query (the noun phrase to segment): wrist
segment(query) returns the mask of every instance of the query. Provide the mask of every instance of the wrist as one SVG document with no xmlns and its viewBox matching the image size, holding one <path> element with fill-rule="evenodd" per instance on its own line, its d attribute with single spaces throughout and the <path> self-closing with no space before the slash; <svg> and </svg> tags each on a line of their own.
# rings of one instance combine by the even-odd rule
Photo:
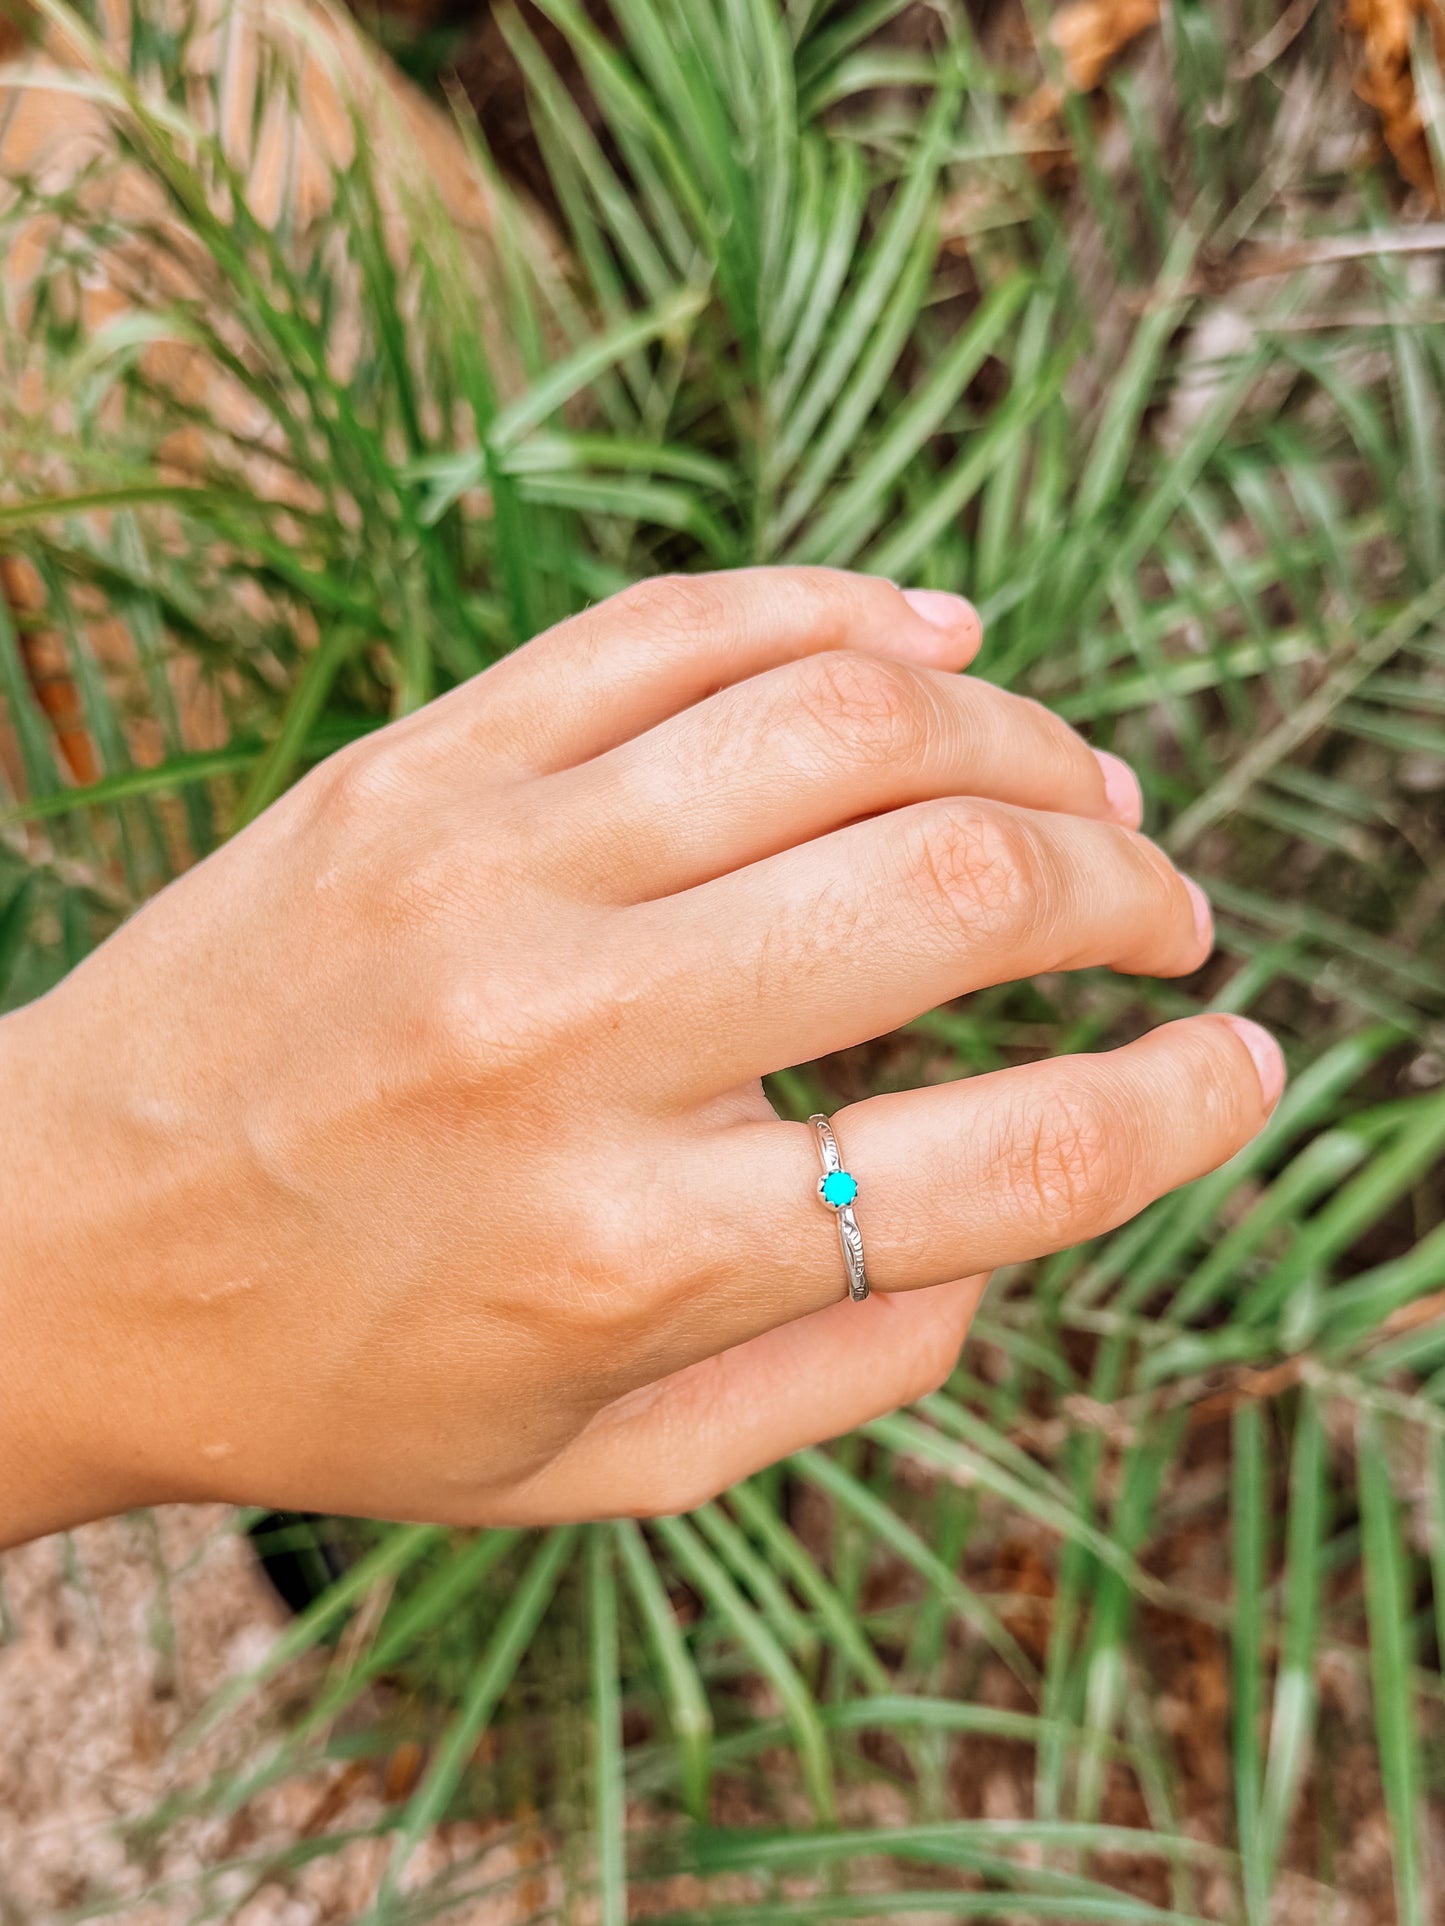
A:
<svg viewBox="0 0 1445 1926">
<path fill-rule="evenodd" d="M 124 1231 L 104 1148 L 104 1119 L 85 1115 L 85 1094 L 68 1065 L 58 1008 L 49 997 L 0 1019 L 0 1327 L 6 1335 L 0 1350 L 0 1547 L 168 1496 L 132 1417 L 134 1407 L 125 1382 L 129 1348 L 106 1251 Z"/>
</svg>

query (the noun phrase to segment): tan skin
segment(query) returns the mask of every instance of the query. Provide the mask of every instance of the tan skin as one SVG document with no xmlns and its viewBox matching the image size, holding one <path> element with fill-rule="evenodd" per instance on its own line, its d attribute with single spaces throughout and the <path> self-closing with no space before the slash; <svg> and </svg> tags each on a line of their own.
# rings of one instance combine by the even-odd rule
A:
<svg viewBox="0 0 1445 1926">
<path fill-rule="evenodd" d="M 836 1434 L 937 1386 L 952 1367 L 990 1269 L 1093 1236 L 1235 1153 L 1264 1123 L 1284 1080 L 1278 1049 L 1256 1025 L 1214 1015 L 1168 1024 L 1125 1047 L 865 1100 L 836 1115 L 876 1295 L 851 1305 L 809 1129 L 775 1116 L 758 1080 L 770 1070 L 851 1046 L 979 986 L 1090 964 L 1165 976 L 1197 969 L 1212 941 L 1204 899 L 1141 834 L 1134 780 L 1039 707 L 962 674 L 980 639 L 967 603 L 829 570 L 760 570 L 643 584 L 548 632 L 466 686 L 326 762 L 227 846 L 156 898 L 51 994 L 1 1021 L 0 1544 L 143 1503 L 209 1499 L 471 1524 L 551 1521 L 681 1510 L 795 1447 Z"/>
</svg>

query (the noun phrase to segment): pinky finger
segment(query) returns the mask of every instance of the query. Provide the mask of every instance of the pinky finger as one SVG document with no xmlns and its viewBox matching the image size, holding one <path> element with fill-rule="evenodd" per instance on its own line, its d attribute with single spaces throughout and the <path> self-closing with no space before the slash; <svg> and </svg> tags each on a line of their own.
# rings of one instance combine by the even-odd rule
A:
<svg viewBox="0 0 1445 1926">
<path fill-rule="evenodd" d="M 688 1510 L 792 1452 L 848 1431 L 937 1389 L 950 1375 L 988 1280 L 983 1275 L 918 1291 L 871 1297 L 860 1305 L 844 1300 L 774 1329 L 621 1398 L 598 1414 L 564 1452 L 511 1499 L 507 1522 L 538 1524 L 569 1520 L 672 1514 Z"/>
</svg>

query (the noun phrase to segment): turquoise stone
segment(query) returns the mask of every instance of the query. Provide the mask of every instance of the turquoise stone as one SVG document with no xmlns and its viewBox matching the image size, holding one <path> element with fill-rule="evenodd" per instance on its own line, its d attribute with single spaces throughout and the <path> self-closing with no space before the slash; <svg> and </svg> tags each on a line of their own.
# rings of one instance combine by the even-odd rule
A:
<svg viewBox="0 0 1445 1926">
<path fill-rule="evenodd" d="M 821 1181 L 820 1189 L 824 1201 L 833 1209 L 841 1209 L 851 1204 L 857 1196 L 858 1186 L 854 1177 L 844 1169 L 827 1174 Z"/>
</svg>

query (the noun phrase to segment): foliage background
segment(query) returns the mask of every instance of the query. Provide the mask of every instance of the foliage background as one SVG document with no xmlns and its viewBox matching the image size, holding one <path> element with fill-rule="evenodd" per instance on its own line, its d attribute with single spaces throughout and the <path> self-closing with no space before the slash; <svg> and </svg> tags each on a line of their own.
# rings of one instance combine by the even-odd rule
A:
<svg viewBox="0 0 1445 1926">
<path fill-rule="evenodd" d="M 893 0 L 632 0 L 492 10 L 524 85 L 544 208 L 506 183 L 482 125 L 454 99 L 493 230 L 463 232 L 421 170 L 379 174 L 365 124 L 308 219 L 260 207 L 218 110 L 226 76 L 192 60 L 198 18 L 136 3 L 119 60 L 56 0 L 42 13 L 89 50 L 81 91 L 119 134 L 75 179 L 14 182 L 3 239 L 31 263 L 8 283 L 0 679 L 7 731 L 0 808 L 0 982 L 8 1005 L 38 994 L 147 894 L 262 808 L 301 769 L 611 588 L 656 569 L 820 560 L 969 592 L 987 623 L 981 674 L 1044 698 L 1141 772 L 1154 833 L 1204 881 L 1219 911 L 1219 954 L 1189 983 L 1053 978 L 975 996 L 847 1056 L 779 1073 L 772 1094 L 785 1112 L 1115 1040 L 1191 1008 L 1251 1010 L 1284 1038 L 1294 1078 L 1269 1131 L 1233 1164 L 1102 1241 L 998 1277 L 955 1380 L 919 1407 L 756 1479 L 690 1518 L 534 1536 L 286 1527 L 338 1580 L 299 1619 L 250 1688 L 310 1644 L 343 1641 L 319 1691 L 197 1795 L 232 1813 L 276 1776 L 413 1744 L 419 1769 L 380 1821 L 394 1845 L 368 1920 L 417 1919 L 467 1904 L 465 1872 L 410 1880 L 415 1847 L 449 1813 L 532 1806 L 557 1842 L 549 1915 L 708 1919 L 1429 1920 L 1440 1905 L 1445 1617 L 1445 967 L 1442 397 L 1440 44 L 1426 7 L 1208 5 L 908 6 Z M 249 135 L 297 88 L 296 40 L 276 15 Z M 85 1895 L 81 1913 L 132 1906 L 121 1890 Z M 86 299 L 100 263 L 120 302 Z M 192 1917 L 222 1916 L 199 1876 Z"/>
</svg>

